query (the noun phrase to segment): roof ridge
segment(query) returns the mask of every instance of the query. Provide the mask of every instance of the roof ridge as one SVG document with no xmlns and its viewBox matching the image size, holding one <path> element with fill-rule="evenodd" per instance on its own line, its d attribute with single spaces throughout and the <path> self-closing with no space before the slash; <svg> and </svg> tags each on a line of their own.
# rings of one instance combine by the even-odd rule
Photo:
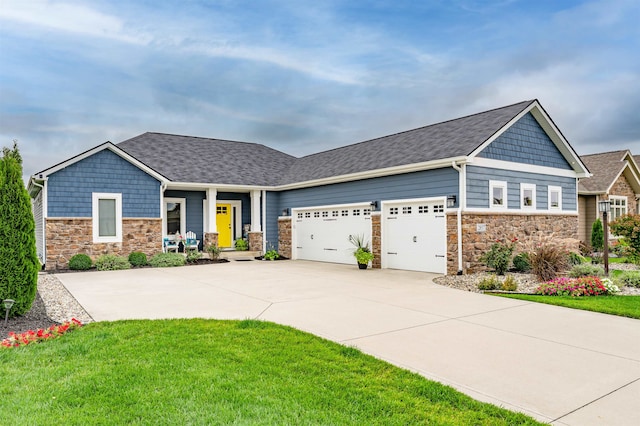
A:
<svg viewBox="0 0 640 426">
<path fill-rule="evenodd" d="M 599 156 L 617 153 L 621 153 L 623 152 L 628 153 L 633 156 L 633 155 L 629 149 L 622 149 L 620 150 L 615 150 L 602 152 L 598 153 L 594 153 L 590 154 L 580 155 L 580 158 L 586 157 Z"/>
<path fill-rule="evenodd" d="M 310 154 L 299 158 L 306 158 L 346 148 L 387 138 L 425 129 L 431 127 L 464 119 L 512 107 L 521 104 L 529 104 L 536 101 L 536 99 L 532 99 L 514 103 L 506 106 L 498 107 L 492 109 L 479 112 L 460 117 L 450 119 L 402 131 L 354 143 Z"/>
</svg>

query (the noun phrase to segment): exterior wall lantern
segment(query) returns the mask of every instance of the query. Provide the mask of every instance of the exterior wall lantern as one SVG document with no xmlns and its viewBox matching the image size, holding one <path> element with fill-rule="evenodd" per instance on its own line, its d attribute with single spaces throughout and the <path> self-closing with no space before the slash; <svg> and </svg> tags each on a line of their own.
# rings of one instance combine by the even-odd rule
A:
<svg viewBox="0 0 640 426">
<path fill-rule="evenodd" d="M 598 209 L 603 215 L 603 232 L 603 254 L 605 274 L 608 278 L 609 272 L 609 264 L 608 260 L 609 255 L 608 248 L 609 241 L 608 218 L 608 214 L 610 210 L 610 206 L 611 204 L 609 200 L 598 201 Z"/>
<path fill-rule="evenodd" d="M 457 199 L 456 195 L 448 195 L 447 198 L 447 208 L 452 208 L 455 206 Z"/>
<path fill-rule="evenodd" d="M 289 216 L 289 210 L 288 208 L 284 208 L 282 211 L 282 216 Z"/>
<path fill-rule="evenodd" d="M 12 299 L 5 299 L 3 302 L 5 310 L 5 327 L 6 325 L 8 320 L 9 312 L 14 304 L 16 302 Z"/>
<path fill-rule="evenodd" d="M 375 201 L 371 201 L 370 205 L 371 209 L 372 212 L 377 210 L 378 202 L 374 200 Z"/>
</svg>

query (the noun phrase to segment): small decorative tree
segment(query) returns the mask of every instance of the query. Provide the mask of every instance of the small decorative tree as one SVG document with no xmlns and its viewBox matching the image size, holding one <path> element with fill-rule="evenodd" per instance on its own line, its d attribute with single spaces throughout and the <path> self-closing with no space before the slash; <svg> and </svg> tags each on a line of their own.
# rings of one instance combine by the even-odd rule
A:
<svg viewBox="0 0 640 426">
<path fill-rule="evenodd" d="M 15 303 L 9 312 L 11 316 L 22 315 L 30 310 L 36 295 L 37 287 L 37 277 L 39 266 L 35 242 L 35 224 L 30 199 L 22 179 L 22 161 L 15 140 L 13 149 L 3 148 L 2 157 L 0 161 L 0 242 L 0 300 L 13 299 Z M 0 303 L 0 312 L 5 314 L 3 305 Z"/>
<path fill-rule="evenodd" d="M 637 263 L 640 258 L 640 215 L 624 215 L 610 223 L 610 229 L 614 235 L 625 237 L 629 244 L 630 250 L 630 257 Z"/>
<path fill-rule="evenodd" d="M 604 244 L 604 239 L 603 228 L 601 220 L 599 218 L 592 224 L 591 241 L 591 245 L 594 251 L 599 252 L 603 250 Z"/>
</svg>

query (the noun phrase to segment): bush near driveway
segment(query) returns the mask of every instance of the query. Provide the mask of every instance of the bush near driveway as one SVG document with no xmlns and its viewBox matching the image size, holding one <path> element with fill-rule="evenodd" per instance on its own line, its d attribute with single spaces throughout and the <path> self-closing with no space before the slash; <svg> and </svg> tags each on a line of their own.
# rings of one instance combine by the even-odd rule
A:
<svg viewBox="0 0 640 426">
<path fill-rule="evenodd" d="M 184 256 L 177 253 L 170 252 L 168 253 L 160 253 L 155 255 L 150 259 L 149 264 L 154 267 L 170 267 L 183 266 L 186 264 L 186 260 Z"/>
</svg>

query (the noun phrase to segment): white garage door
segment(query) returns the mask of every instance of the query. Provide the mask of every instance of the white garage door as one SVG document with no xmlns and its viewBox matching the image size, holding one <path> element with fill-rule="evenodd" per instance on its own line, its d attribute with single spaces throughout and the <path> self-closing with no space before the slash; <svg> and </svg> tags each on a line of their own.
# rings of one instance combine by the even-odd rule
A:
<svg viewBox="0 0 640 426">
<path fill-rule="evenodd" d="M 295 251 L 294 258 L 300 259 L 338 263 L 355 264 L 356 262 L 353 252 L 355 248 L 349 241 L 349 235 L 356 235 L 363 236 L 365 241 L 371 246 L 371 215 L 370 204 L 366 204 L 335 206 L 326 206 L 314 208 L 292 210 L 294 221 L 294 243 Z"/>
<path fill-rule="evenodd" d="M 446 232 L 445 199 L 434 200 L 397 202 L 383 202 L 383 266 L 388 268 L 441 273 L 446 273 Z"/>
</svg>

